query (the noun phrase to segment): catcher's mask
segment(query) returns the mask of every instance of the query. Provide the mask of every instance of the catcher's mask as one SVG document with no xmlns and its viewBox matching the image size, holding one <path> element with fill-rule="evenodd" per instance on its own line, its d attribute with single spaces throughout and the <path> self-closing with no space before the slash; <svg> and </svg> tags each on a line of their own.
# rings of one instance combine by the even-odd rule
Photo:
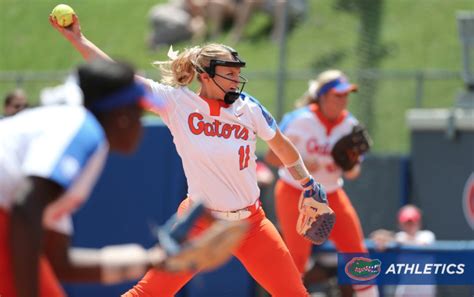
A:
<svg viewBox="0 0 474 297">
<path fill-rule="evenodd" d="M 229 47 L 224 47 L 232 54 L 233 61 L 229 61 L 217 59 L 211 59 L 209 67 L 196 67 L 198 73 L 206 72 L 211 78 L 216 85 L 225 93 L 224 100 L 225 104 L 231 104 L 235 102 L 240 96 L 248 80 L 240 74 L 239 76 L 239 80 L 237 81 L 227 78 L 217 73 L 216 72 L 216 66 L 234 67 L 239 68 L 245 67 L 246 62 L 240 59 L 237 52 L 233 49 Z M 237 91 L 225 91 L 214 79 L 215 76 L 218 76 L 224 79 L 237 83 L 241 85 Z"/>
</svg>

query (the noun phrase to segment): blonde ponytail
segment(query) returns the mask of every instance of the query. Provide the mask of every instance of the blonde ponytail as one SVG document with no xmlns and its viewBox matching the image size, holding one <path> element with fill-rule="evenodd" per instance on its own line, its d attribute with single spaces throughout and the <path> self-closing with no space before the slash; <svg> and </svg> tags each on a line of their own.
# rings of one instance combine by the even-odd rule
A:
<svg viewBox="0 0 474 297">
<path fill-rule="evenodd" d="M 161 82 L 164 84 L 176 87 L 189 85 L 193 80 L 196 74 L 195 66 L 195 62 L 196 58 L 201 50 L 201 47 L 194 47 L 189 49 L 185 49 L 181 54 L 177 55 L 172 55 L 178 53 L 173 51 L 171 46 L 168 55 L 170 59 L 169 61 L 157 61 L 153 62 L 153 66 L 158 66 L 161 72 L 162 77 Z"/>
<path fill-rule="evenodd" d="M 168 53 L 169 61 L 156 61 L 151 64 L 160 69 L 162 78 L 161 81 L 164 84 L 176 87 L 189 85 L 193 80 L 196 75 L 196 72 L 205 72 L 205 68 L 209 67 L 211 59 L 221 59 L 229 58 L 230 53 L 228 49 L 225 45 L 212 43 L 201 47 L 197 46 L 185 50 L 180 54 L 176 51 L 175 53 L 171 46 Z"/>
<path fill-rule="evenodd" d="M 295 107 L 302 107 L 313 103 L 317 103 L 319 101 L 311 95 L 310 94 L 307 90 L 300 98 L 296 100 L 295 105 Z"/>
<path fill-rule="evenodd" d="M 318 102 L 318 98 L 316 97 L 317 89 L 319 88 L 319 84 L 317 80 L 310 80 L 308 84 L 308 88 L 302 96 L 296 101 L 295 106 L 298 107 L 302 107 L 313 103 L 317 103 Z"/>
</svg>

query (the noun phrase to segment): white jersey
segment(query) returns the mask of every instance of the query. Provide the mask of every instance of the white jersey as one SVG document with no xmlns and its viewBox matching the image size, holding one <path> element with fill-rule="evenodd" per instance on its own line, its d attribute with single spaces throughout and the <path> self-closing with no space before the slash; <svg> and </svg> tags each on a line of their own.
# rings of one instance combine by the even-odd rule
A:
<svg viewBox="0 0 474 297">
<path fill-rule="evenodd" d="M 346 111 L 338 118 L 335 122 L 331 123 L 322 116 L 318 110 L 316 105 L 312 104 L 295 110 L 285 115 L 280 126 L 282 133 L 290 137 L 304 160 L 313 162 L 317 162 L 318 166 L 316 170 L 310 172 L 316 181 L 322 184 L 328 193 L 334 192 L 343 185 L 343 181 L 342 176 L 343 172 L 341 168 L 336 165 L 331 155 L 331 151 L 336 142 L 342 137 L 350 133 L 352 129 L 358 122 L 356 118 Z M 285 167 L 281 167 L 278 172 L 281 179 L 297 188 L 301 188 L 300 184 L 294 180 L 289 172 Z"/>
<path fill-rule="evenodd" d="M 419 246 L 430 245 L 434 243 L 436 239 L 434 234 L 432 231 L 428 230 L 418 230 L 414 236 L 411 236 L 407 233 L 403 231 L 397 232 L 395 236 L 395 240 L 399 243 L 405 245 L 412 245 Z"/>
<path fill-rule="evenodd" d="M 434 243 L 436 239 L 435 235 L 432 231 L 426 230 L 418 230 L 414 236 L 411 236 L 407 233 L 403 231 L 397 232 L 395 236 L 395 240 L 399 243 L 403 245 L 422 246 L 430 245 Z M 397 297 L 436 297 L 436 285 L 397 285 L 394 296 Z"/>
<path fill-rule="evenodd" d="M 70 215 L 76 209 L 86 200 L 102 169 L 108 152 L 108 145 L 106 141 L 104 131 L 93 115 L 81 106 L 69 106 L 59 105 L 55 106 L 41 107 L 23 111 L 15 116 L 0 120 L 0 207 L 8 211 L 13 206 L 15 193 L 28 176 L 35 176 L 54 181 L 65 189 L 65 193 L 57 200 L 48 206 L 44 215 L 44 223 L 47 227 L 63 233 L 70 234 L 72 230 Z"/>
<path fill-rule="evenodd" d="M 255 153 L 257 136 L 264 140 L 271 140 L 275 135 L 277 126 L 272 116 L 252 97 L 242 94 L 240 99 L 229 106 L 224 106 L 223 101 L 203 99 L 186 87 L 175 88 L 150 81 L 154 93 L 164 101 L 164 108 L 158 112 L 170 130 L 178 153 L 182 159 L 184 171 L 188 182 L 188 195 L 191 200 L 201 200 L 211 209 L 222 211 L 230 211 L 244 208 L 256 202 L 260 194 L 256 177 L 256 157 Z"/>
</svg>

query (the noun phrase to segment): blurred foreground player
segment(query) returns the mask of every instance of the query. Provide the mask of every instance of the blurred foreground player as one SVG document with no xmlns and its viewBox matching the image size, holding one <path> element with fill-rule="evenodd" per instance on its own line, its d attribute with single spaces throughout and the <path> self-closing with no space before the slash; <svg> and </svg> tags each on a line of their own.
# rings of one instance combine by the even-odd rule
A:
<svg viewBox="0 0 474 297">
<path fill-rule="evenodd" d="M 144 86 L 135 81 L 133 68 L 127 64 L 98 60 L 77 68 L 78 85 L 82 89 L 84 106 L 58 105 L 35 108 L 8 119 L 2 120 L 0 124 L 0 263 L 0 295 L 12 297 L 40 296 L 51 297 L 65 295 L 56 278 L 80 281 L 88 280 L 111 283 L 139 277 L 151 265 L 166 269 L 179 270 L 186 266 L 181 263 L 179 256 L 202 250 L 217 233 L 210 234 L 200 246 L 188 241 L 186 229 L 182 227 L 178 236 L 165 230 L 160 233 L 166 244 L 167 254 L 158 248 L 148 251 L 136 245 L 113 246 L 94 251 L 74 250 L 69 254 L 69 235 L 72 229 L 70 215 L 86 200 L 102 169 L 109 149 L 121 153 L 132 153 L 137 146 L 142 134 L 140 119 L 143 106 L 157 105 L 156 99 L 146 95 Z M 192 262 L 188 269 L 199 265 Z M 229 229 L 227 225 L 220 229 Z"/>
</svg>

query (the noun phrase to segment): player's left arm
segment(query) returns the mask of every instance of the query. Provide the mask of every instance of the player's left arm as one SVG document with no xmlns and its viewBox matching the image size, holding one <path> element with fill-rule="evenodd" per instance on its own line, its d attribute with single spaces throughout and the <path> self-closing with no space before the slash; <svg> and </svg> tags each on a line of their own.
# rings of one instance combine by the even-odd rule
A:
<svg viewBox="0 0 474 297">
<path fill-rule="evenodd" d="M 10 236 L 10 244 L 13 267 L 13 271 L 17 293 L 19 297 L 31 297 L 38 296 L 38 268 L 39 256 L 41 251 L 42 235 L 42 215 L 47 204 L 51 202 L 62 194 L 64 190 L 60 185 L 50 180 L 41 177 L 29 176 L 15 195 L 15 201 L 11 211 Z"/>
<path fill-rule="evenodd" d="M 277 155 L 274 153 L 272 149 L 268 149 L 266 153 L 265 154 L 264 159 L 266 163 L 274 167 L 280 167 L 284 166 L 284 165 Z M 301 146 L 301 141 L 302 143 L 301 137 L 294 135 L 285 135 L 281 133 L 283 135 L 291 142 L 300 153 L 300 155 L 302 151 L 300 147 L 299 151 L 297 146 Z M 316 171 L 319 167 L 319 166 L 318 162 L 314 161 L 310 161 L 310 160 L 303 157 L 303 161 L 307 169 L 311 172 Z"/>
<path fill-rule="evenodd" d="M 270 164 L 276 163 L 275 164 L 279 163 L 284 165 L 291 164 L 297 161 L 300 157 L 300 155 L 296 148 L 290 140 L 278 129 L 276 129 L 276 134 L 271 140 L 267 141 L 267 143 L 273 153 L 273 156 L 269 156 L 270 161 L 275 161 Z M 279 162 L 272 159 L 277 158 Z"/>
<path fill-rule="evenodd" d="M 272 149 L 269 149 L 266 153 L 264 158 L 267 163 L 275 167 L 280 167 L 285 165 L 282 161 L 275 153 Z M 286 145 L 281 143 L 284 142 L 289 141 L 297 151 L 296 146 L 294 146 L 295 141 L 297 141 L 296 137 L 289 136 L 285 135 L 280 131 L 282 130 L 278 130 L 276 134 L 280 134 L 281 137 L 276 139 L 275 138 L 280 136 L 275 135 L 277 136 L 273 139 L 275 139 L 277 144 L 276 143 L 277 146 L 282 145 Z M 286 138 L 286 141 L 285 139 L 281 138 Z"/>
<path fill-rule="evenodd" d="M 260 138 L 267 142 L 268 145 L 278 158 L 288 170 L 294 179 L 299 182 L 304 189 L 304 193 L 305 197 L 311 197 L 321 202 L 326 202 L 326 193 L 320 184 L 316 183 L 306 167 L 300 154 L 297 149 L 293 144 L 286 136 L 282 134 L 273 117 L 255 98 L 249 96 L 248 99 L 254 103 L 256 128 L 257 134 Z"/>
<path fill-rule="evenodd" d="M 326 203 L 326 194 L 322 186 L 313 179 L 304 163 L 302 158 L 297 149 L 289 139 L 277 128 L 275 135 L 272 139 L 266 142 L 270 148 L 281 161 L 288 170 L 293 178 L 300 183 L 304 190 L 304 196 L 308 198 L 311 197 L 318 201 Z"/>
<path fill-rule="evenodd" d="M 335 213 L 328 207 L 327 202 L 326 193 L 321 185 L 315 181 L 304 164 L 302 158 L 293 144 L 278 130 L 274 138 L 268 142 L 270 147 L 282 162 L 295 180 L 299 181 L 304 190 L 300 198 L 299 207 L 299 215 L 296 228 L 298 233 L 306 238 L 316 244 L 321 244 L 326 241 L 334 225 L 335 219 Z"/>
</svg>

